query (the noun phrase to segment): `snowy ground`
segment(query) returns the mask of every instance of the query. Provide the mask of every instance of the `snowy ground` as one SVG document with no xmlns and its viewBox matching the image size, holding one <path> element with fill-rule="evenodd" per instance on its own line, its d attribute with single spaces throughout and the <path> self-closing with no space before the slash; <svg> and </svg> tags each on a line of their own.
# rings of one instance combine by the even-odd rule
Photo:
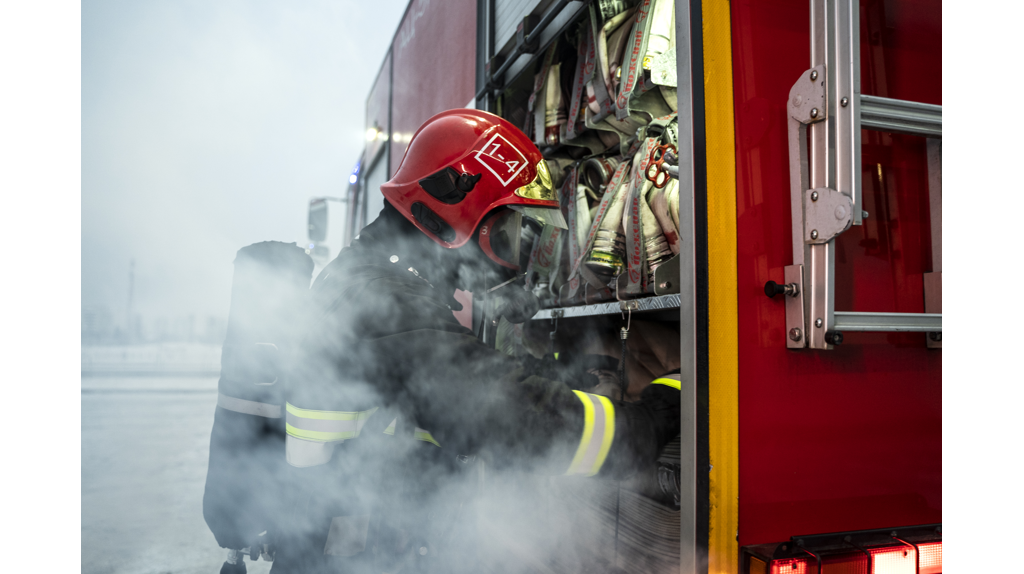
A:
<svg viewBox="0 0 1024 574">
<path fill-rule="evenodd" d="M 219 548 L 203 520 L 201 507 L 208 452 L 208 443 L 216 402 L 217 377 L 82 377 L 82 524 L 82 572 L 90 574 L 149 574 L 176 573 L 216 574 L 227 552 Z M 246 562 L 249 573 L 269 572 L 268 562 Z"/>
</svg>

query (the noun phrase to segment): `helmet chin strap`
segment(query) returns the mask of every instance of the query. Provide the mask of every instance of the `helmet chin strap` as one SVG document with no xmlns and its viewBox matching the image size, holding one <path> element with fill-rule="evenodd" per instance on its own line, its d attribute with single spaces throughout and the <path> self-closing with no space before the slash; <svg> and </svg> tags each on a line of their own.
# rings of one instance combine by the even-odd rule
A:
<svg viewBox="0 0 1024 574">
<path fill-rule="evenodd" d="M 509 279 L 497 285 L 486 290 L 486 293 L 490 293 L 499 289 L 525 276 L 525 274 L 517 274 Z"/>
</svg>

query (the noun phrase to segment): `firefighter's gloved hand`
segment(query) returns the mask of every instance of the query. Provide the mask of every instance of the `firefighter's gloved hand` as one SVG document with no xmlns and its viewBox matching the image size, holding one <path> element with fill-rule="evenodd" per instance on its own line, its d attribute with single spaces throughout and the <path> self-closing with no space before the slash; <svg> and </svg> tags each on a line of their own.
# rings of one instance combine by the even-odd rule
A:
<svg viewBox="0 0 1024 574">
<path fill-rule="evenodd" d="M 651 419 L 658 454 L 663 449 L 665 445 L 680 434 L 681 418 L 680 414 L 681 396 L 680 390 L 669 385 L 661 384 L 651 384 L 643 390 L 637 405 L 647 410 Z"/>
<path fill-rule="evenodd" d="M 654 462 L 666 444 L 680 434 L 680 418 L 681 392 L 676 386 L 659 382 L 673 379 L 656 379 L 656 381 L 643 390 L 639 401 L 631 403 L 616 402 L 616 436 L 606 462 L 599 475 L 608 478 L 626 478 Z M 677 378 L 673 381 L 678 384 Z"/>
<path fill-rule="evenodd" d="M 539 299 L 531 292 L 526 290 L 520 285 L 513 283 L 498 289 L 490 295 L 494 301 L 494 308 L 495 318 L 503 317 L 512 324 L 521 324 L 533 317 L 540 309 L 541 305 Z"/>
</svg>

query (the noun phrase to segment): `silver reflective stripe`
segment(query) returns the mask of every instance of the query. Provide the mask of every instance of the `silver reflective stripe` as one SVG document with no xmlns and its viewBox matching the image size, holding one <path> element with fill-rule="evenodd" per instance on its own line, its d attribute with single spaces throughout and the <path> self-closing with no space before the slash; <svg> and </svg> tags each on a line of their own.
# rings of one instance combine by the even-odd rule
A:
<svg viewBox="0 0 1024 574">
<path fill-rule="evenodd" d="M 331 524 L 324 550 L 324 555 L 344 556 L 342 557 L 352 556 L 361 552 L 365 549 L 370 515 L 361 515 L 359 516 L 341 516 L 332 518 Z"/>
<path fill-rule="evenodd" d="M 314 419 L 298 416 L 290 412 L 286 413 L 286 423 L 297 429 L 311 431 L 330 433 L 352 434 L 352 438 L 358 436 L 367 419 L 339 420 L 334 420 Z"/>
<path fill-rule="evenodd" d="M 281 418 L 281 405 L 277 405 L 241 399 L 218 393 L 218 406 L 230 411 L 269 418 Z"/>
<path fill-rule="evenodd" d="M 614 436 L 614 408 L 610 400 L 606 397 L 577 391 L 573 391 L 581 401 L 584 408 L 584 428 L 578 448 L 566 474 L 575 475 L 593 476 L 599 471 L 606 458 Z"/>
<path fill-rule="evenodd" d="M 358 437 L 367 420 L 376 412 L 377 408 L 359 412 L 331 411 L 303 409 L 286 402 L 286 431 L 288 435 L 312 441 L 327 442 L 341 441 Z"/>
<path fill-rule="evenodd" d="M 286 460 L 292 466 L 302 468 L 316 466 L 327 463 L 331 460 L 336 443 L 306 440 L 289 435 L 286 435 Z"/>
<path fill-rule="evenodd" d="M 388 426 L 383 432 L 383 434 L 394 435 L 396 430 L 397 418 L 395 418 Z"/>
</svg>

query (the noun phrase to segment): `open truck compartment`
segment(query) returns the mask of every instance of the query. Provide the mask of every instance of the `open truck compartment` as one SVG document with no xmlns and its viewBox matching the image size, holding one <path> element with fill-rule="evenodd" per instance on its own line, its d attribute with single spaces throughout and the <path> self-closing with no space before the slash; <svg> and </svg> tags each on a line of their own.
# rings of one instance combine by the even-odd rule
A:
<svg viewBox="0 0 1024 574">
<path fill-rule="evenodd" d="M 543 309 L 522 326 L 492 320 L 485 294 L 458 294 L 468 307 L 460 317 L 486 343 L 510 354 L 568 361 L 604 355 L 600 386 L 587 391 L 632 400 L 655 377 L 679 368 L 684 398 L 680 439 L 631 483 L 490 475 L 490 488 L 530 491 L 534 506 L 576 517 L 569 537 L 545 538 L 545 525 L 523 525 L 523 537 L 488 541 L 482 552 L 509 571 L 579 572 L 941 572 L 941 5 L 929 0 L 794 0 L 772 3 L 714 0 L 548 1 L 514 0 L 411 1 L 372 86 L 365 111 L 367 145 L 347 188 L 346 244 L 382 208 L 379 185 L 395 173 L 418 125 L 445 108 L 472 107 L 496 113 L 522 129 L 543 152 L 570 230 L 531 226 L 526 284 L 542 301 Z M 623 377 L 614 369 L 625 354 Z"/>
</svg>

